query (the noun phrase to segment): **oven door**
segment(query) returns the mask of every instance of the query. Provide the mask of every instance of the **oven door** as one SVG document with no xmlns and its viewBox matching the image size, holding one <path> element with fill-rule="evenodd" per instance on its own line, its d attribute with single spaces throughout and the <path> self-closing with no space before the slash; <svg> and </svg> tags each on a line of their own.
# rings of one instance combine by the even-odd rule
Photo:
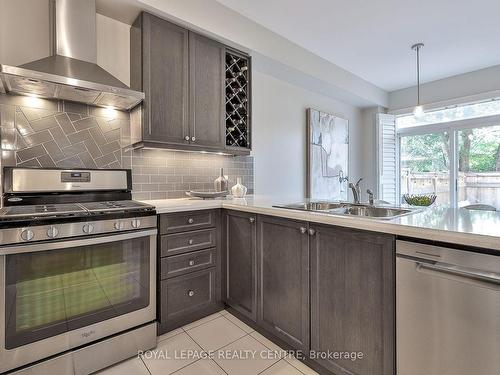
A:
<svg viewBox="0 0 500 375">
<path fill-rule="evenodd" d="M 154 320 L 156 315 L 156 229 L 152 229 L 84 239 L 26 244 L 0 248 L 0 344 L 0 373 L 51 356 Z"/>
</svg>

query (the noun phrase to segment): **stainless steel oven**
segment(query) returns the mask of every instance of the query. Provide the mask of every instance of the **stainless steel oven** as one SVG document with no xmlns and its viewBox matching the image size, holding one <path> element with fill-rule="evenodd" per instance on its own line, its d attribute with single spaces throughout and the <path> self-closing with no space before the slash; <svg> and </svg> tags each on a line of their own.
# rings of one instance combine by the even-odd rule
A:
<svg viewBox="0 0 500 375">
<path fill-rule="evenodd" d="M 92 342 L 154 320 L 156 312 L 156 228 L 146 230 L 64 241 L 15 245 L 0 248 L 0 341 L 4 344 L 0 350 L 0 373 Z"/>
</svg>

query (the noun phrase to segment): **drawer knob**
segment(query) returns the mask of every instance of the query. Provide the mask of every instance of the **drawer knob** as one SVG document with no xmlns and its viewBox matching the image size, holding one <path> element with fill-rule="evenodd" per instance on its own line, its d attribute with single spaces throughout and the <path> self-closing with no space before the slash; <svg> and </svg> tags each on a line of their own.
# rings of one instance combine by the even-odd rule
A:
<svg viewBox="0 0 500 375">
<path fill-rule="evenodd" d="M 194 241 L 193 239 L 189 239 L 188 242 L 189 245 L 193 245 Z"/>
<path fill-rule="evenodd" d="M 190 137 L 187 135 L 183 138 L 187 141 L 189 141 Z"/>
<path fill-rule="evenodd" d="M 191 260 L 188 261 L 189 266 L 194 266 L 195 265 L 195 261 L 191 259 Z"/>
<path fill-rule="evenodd" d="M 188 296 L 191 297 L 195 295 L 193 294 L 195 294 L 193 290 L 189 290 L 188 292 Z"/>
<path fill-rule="evenodd" d="M 304 234 L 307 232 L 307 228 L 303 227 L 300 227 L 300 231 L 303 235 Z"/>
<path fill-rule="evenodd" d="M 315 230 L 311 228 L 310 230 L 309 228 L 309 235 L 313 236 L 317 233 L 316 232 Z"/>
<path fill-rule="evenodd" d="M 194 219 L 193 218 L 189 218 L 188 221 L 189 224 L 193 224 L 194 223 Z"/>
<path fill-rule="evenodd" d="M 249 219 L 250 223 L 254 223 L 255 222 L 255 218 L 254 217 L 250 217 Z"/>
</svg>

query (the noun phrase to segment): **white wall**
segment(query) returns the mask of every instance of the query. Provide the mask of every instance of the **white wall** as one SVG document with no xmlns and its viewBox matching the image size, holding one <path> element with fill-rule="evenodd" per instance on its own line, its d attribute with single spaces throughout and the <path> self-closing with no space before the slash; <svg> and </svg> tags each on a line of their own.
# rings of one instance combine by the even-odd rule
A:
<svg viewBox="0 0 500 375">
<path fill-rule="evenodd" d="M 253 154 L 255 161 L 255 188 L 256 194 L 269 195 L 299 199 L 305 196 L 306 184 L 306 109 L 311 107 L 347 118 L 349 122 L 350 134 L 350 161 L 349 174 L 352 179 L 361 177 L 363 172 L 363 132 L 361 120 L 361 112 L 359 108 L 326 97 L 254 70 L 253 75 L 253 121 Z"/>
<path fill-rule="evenodd" d="M 471 72 L 442 79 L 426 83 L 421 86 L 421 103 L 425 106 L 429 107 L 450 105 L 462 102 L 470 102 L 500 96 L 500 65 L 495 66 Z M 389 111 L 404 109 L 413 107 L 416 102 L 416 87 L 410 87 L 389 93 Z"/>
<path fill-rule="evenodd" d="M 97 64 L 106 70 L 128 86 L 130 85 L 130 26 L 126 24 L 97 13 L 96 18 L 97 59 Z"/>
<path fill-rule="evenodd" d="M 49 11 L 48 0 L 0 0 L 0 63 L 15 66 L 49 56 Z"/>
</svg>

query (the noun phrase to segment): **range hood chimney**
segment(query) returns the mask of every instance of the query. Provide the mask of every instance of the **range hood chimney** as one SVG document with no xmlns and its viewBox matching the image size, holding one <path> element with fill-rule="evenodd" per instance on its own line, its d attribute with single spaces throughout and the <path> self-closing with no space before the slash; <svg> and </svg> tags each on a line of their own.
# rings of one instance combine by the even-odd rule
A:
<svg viewBox="0 0 500 375">
<path fill-rule="evenodd" d="M 54 99 L 61 99 L 94 105 L 129 110 L 144 100 L 144 93 L 132 90 L 97 64 L 96 31 L 96 13 L 95 0 L 50 0 L 50 47 L 51 56 L 16 67 L 0 64 L 0 92 L 33 96 Z"/>
</svg>

